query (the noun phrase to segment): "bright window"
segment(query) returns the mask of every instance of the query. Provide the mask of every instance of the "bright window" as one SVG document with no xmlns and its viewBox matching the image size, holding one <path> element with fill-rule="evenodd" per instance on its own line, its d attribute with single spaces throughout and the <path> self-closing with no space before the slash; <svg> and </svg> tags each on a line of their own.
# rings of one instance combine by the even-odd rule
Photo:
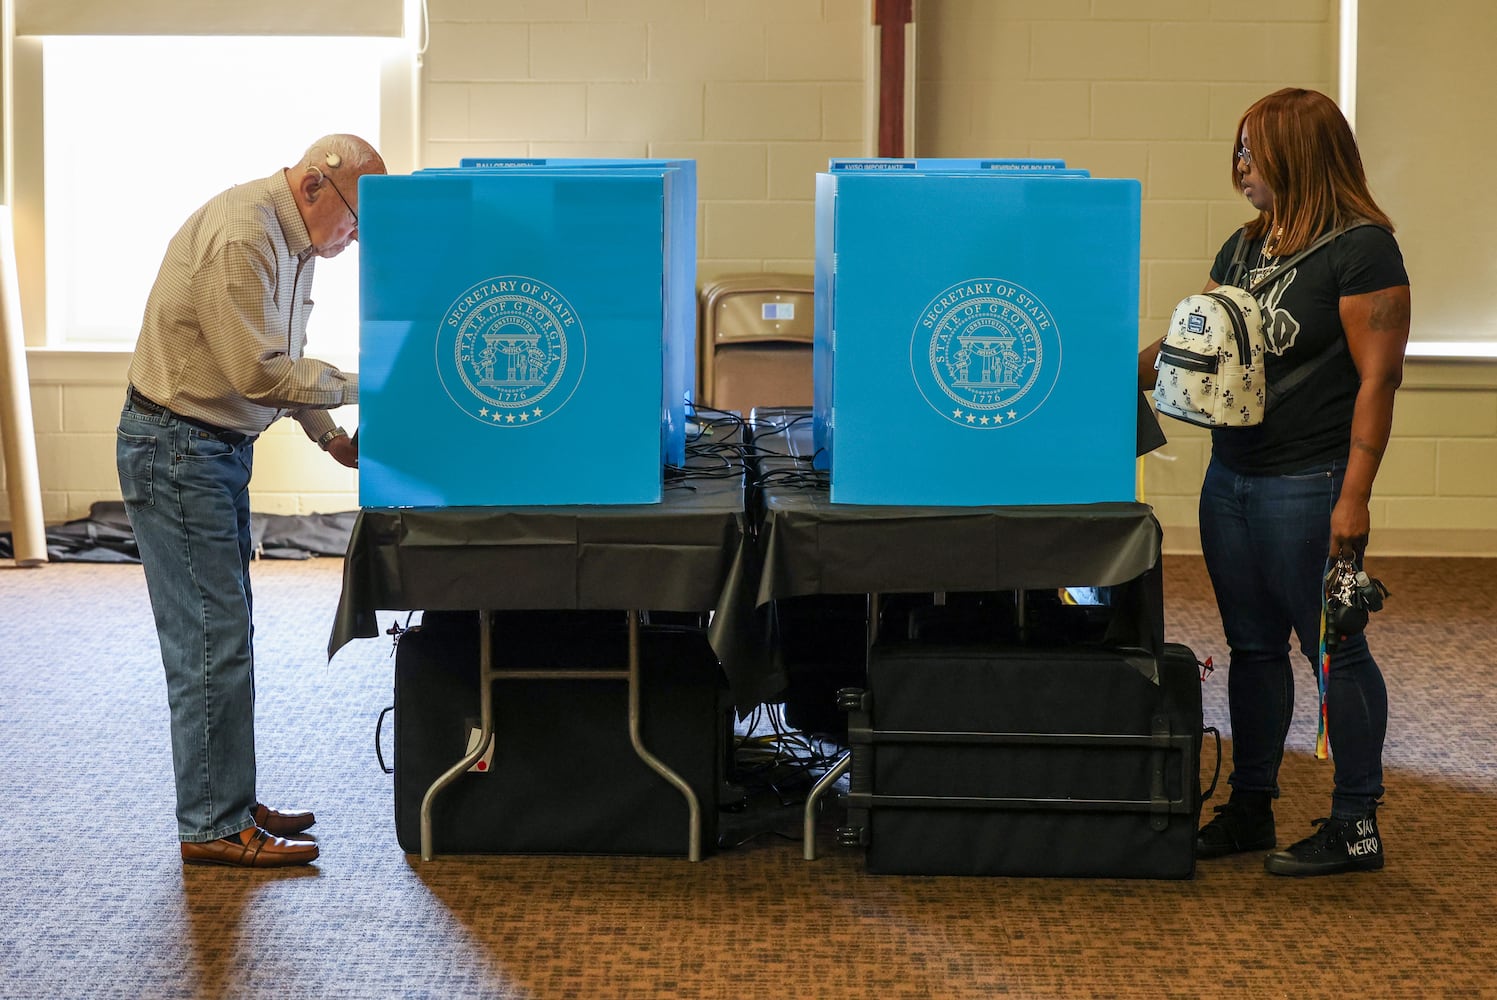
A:
<svg viewBox="0 0 1497 1000">
<path fill-rule="evenodd" d="M 312 140 L 333 132 L 353 132 L 380 146 L 380 65 L 401 42 L 392 39 L 204 37 L 58 36 L 43 41 L 47 328 L 52 346 L 133 346 L 148 295 L 169 239 L 194 210 L 220 190 L 294 165 Z M 356 357 L 358 340 L 357 245 L 336 258 L 318 262 L 309 339 L 310 353 L 327 359 Z"/>
</svg>

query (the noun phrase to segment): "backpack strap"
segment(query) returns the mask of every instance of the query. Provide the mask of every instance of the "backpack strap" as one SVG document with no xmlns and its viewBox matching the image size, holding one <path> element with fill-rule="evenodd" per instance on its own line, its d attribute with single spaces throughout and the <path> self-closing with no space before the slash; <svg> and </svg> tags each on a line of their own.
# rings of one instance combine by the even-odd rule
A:
<svg viewBox="0 0 1497 1000">
<path fill-rule="evenodd" d="M 1276 404 L 1306 381 L 1326 364 L 1348 349 L 1344 335 L 1334 341 L 1311 361 L 1299 367 L 1275 386 L 1268 388 L 1267 401 L 1269 405 Z M 1365 220 L 1360 220 L 1334 230 L 1322 236 L 1275 269 L 1274 273 L 1254 285 L 1249 291 L 1255 294 L 1272 283 L 1303 259 L 1350 230 L 1376 224 Z"/>
<path fill-rule="evenodd" d="M 1266 405 L 1275 405 L 1305 382 L 1309 377 L 1322 368 L 1327 363 L 1347 350 L 1345 337 L 1337 339 L 1311 361 L 1301 366 L 1267 390 Z"/>
<path fill-rule="evenodd" d="M 1239 232 L 1233 255 L 1230 262 L 1222 284 L 1238 287 L 1246 287 L 1239 283 L 1246 275 L 1246 265 L 1247 241 L 1244 227 Z"/>
<path fill-rule="evenodd" d="M 1364 220 L 1359 220 L 1325 233 L 1305 248 L 1277 266 L 1272 273 L 1251 286 L 1247 290 L 1255 295 L 1275 282 L 1301 261 L 1345 233 L 1357 228 L 1377 224 Z"/>
</svg>

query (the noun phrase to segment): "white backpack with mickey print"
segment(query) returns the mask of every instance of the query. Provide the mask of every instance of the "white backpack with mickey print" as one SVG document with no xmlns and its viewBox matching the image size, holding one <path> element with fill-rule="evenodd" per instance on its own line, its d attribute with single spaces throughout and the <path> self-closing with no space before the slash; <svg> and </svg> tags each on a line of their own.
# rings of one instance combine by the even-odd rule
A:
<svg viewBox="0 0 1497 1000">
<path fill-rule="evenodd" d="M 1156 364 L 1158 374 L 1153 396 L 1158 413 L 1206 427 L 1251 426 L 1262 422 L 1267 400 L 1263 366 L 1266 344 L 1263 312 L 1256 298 L 1244 289 L 1224 284 L 1208 292 L 1188 296 L 1175 306 Z"/>
<path fill-rule="evenodd" d="M 1184 298 L 1175 306 L 1156 361 L 1157 377 L 1153 397 L 1158 412 L 1202 427 L 1247 427 L 1261 424 L 1270 403 L 1285 395 L 1346 346 L 1342 338 L 1312 362 L 1302 366 L 1269 391 L 1265 371 L 1268 320 L 1256 296 L 1302 260 L 1349 229 L 1371 223 L 1359 222 L 1327 233 L 1248 290 L 1229 283 L 1242 271 L 1247 241 L 1241 233 L 1227 274 L 1228 284 Z"/>
</svg>

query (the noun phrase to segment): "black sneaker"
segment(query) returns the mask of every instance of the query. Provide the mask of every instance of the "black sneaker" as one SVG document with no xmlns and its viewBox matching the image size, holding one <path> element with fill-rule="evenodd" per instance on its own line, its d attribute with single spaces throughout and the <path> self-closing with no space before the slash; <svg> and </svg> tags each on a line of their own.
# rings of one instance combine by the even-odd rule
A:
<svg viewBox="0 0 1497 1000">
<path fill-rule="evenodd" d="M 1199 830 L 1196 843 L 1196 857 L 1202 859 L 1216 858 L 1243 852 L 1270 850 L 1276 845 L 1275 824 L 1268 796 L 1264 794 L 1260 803 L 1244 795 L 1234 794 L 1225 804 L 1215 807 L 1216 816 Z"/>
<path fill-rule="evenodd" d="M 1296 876 L 1328 875 L 1345 872 L 1378 870 L 1384 867 L 1384 855 L 1375 813 L 1355 819 L 1323 818 L 1312 821 L 1319 828 L 1311 836 L 1283 850 L 1272 853 L 1265 860 L 1265 868 L 1269 873 Z"/>
</svg>

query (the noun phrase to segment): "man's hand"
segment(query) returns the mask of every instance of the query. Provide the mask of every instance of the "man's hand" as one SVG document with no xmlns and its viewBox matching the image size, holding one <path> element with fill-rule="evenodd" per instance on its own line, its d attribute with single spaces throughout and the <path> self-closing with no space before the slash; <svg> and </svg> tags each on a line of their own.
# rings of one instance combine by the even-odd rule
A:
<svg viewBox="0 0 1497 1000">
<path fill-rule="evenodd" d="M 327 452 L 344 467 L 358 468 L 358 449 L 350 437 L 345 434 L 334 438 L 328 443 Z"/>
</svg>

